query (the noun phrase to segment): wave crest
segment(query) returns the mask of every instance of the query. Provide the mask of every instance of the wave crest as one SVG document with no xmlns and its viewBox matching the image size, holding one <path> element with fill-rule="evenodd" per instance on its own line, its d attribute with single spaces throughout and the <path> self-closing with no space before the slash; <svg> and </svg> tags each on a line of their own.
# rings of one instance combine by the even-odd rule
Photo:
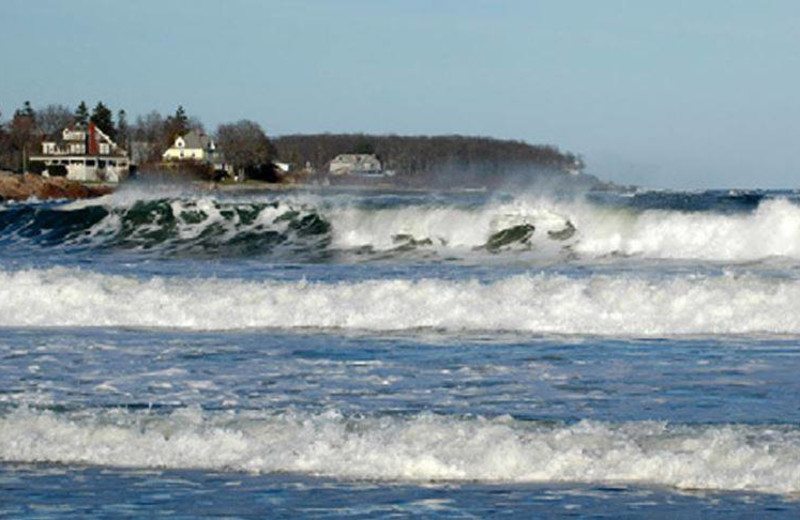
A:
<svg viewBox="0 0 800 520">
<path fill-rule="evenodd" d="M 293 472 L 342 478 L 415 481 L 606 482 L 660 485 L 684 489 L 745 490 L 787 494 L 800 492 L 800 432 L 796 428 L 735 425 L 711 426 L 670 425 L 654 422 L 608 423 L 589 421 L 565 425 L 518 421 L 506 416 L 493 419 L 448 417 L 425 414 L 408 417 L 346 417 L 334 411 L 318 414 L 286 412 L 268 415 L 263 413 L 213 413 L 187 408 L 164 415 L 118 411 L 85 413 L 72 416 L 21 409 L 0 418 L 0 460 L 152 468 L 197 468 L 230 471 Z"/>
<path fill-rule="evenodd" d="M 149 251 L 161 254 L 268 255 L 303 261 L 325 259 L 336 253 L 350 253 L 344 259 L 396 258 L 412 250 L 442 258 L 467 258 L 488 253 L 530 253 L 530 259 L 600 259 L 613 256 L 659 259 L 737 262 L 762 260 L 774 257 L 800 259 L 800 207 L 786 199 L 764 199 L 752 210 L 728 212 L 645 209 L 581 202 L 566 202 L 543 199 L 502 201 L 489 200 L 471 204 L 410 201 L 384 205 L 308 197 L 241 200 L 205 196 L 138 200 L 112 199 L 63 205 L 41 204 L 22 204 L 0 207 L 0 243 L 33 243 L 37 245 Z"/>
<path fill-rule="evenodd" d="M 651 336 L 685 334 L 800 334 L 800 315 L 793 310 L 800 306 L 800 280 L 743 275 L 676 275 L 655 279 L 634 275 L 595 275 L 579 278 L 555 274 L 517 275 L 493 281 L 430 279 L 383 279 L 347 282 L 204 280 L 156 277 L 143 279 L 58 268 L 49 270 L 0 271 L 0 326 L 89 326 L 166 327 L 193 330 L 223 330 L 253 328 L 327 328 L 381 331 L 389 330 L 440 329 L 451 331 L 497 330 L 544 333 Z"/>
</svg>

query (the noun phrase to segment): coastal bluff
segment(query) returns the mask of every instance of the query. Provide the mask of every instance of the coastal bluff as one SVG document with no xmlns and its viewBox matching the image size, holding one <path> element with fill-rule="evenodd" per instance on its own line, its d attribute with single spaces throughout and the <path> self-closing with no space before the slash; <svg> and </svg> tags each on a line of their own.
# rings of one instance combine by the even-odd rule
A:
<svg viewBox="0 0 800 520">
<path fill-rule="evenodd" d="M 22 201 L 34 198 L 42 200 L 55 199 L 79 199 L 96 197 L 111 193 L 113 188 L 101 185 L 90 186 L 61 177 L 46 177 L 28 173 L 20 175 L 8 172 L 0 172 L 0 201 Z"/>
</svg>

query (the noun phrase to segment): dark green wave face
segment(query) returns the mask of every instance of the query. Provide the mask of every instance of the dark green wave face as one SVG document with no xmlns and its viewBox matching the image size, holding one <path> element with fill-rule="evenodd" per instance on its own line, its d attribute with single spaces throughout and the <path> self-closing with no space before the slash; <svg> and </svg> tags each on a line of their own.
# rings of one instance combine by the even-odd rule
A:
<svg viewBox="0 0 800 520">
<path fill-rule="evenodd" d="M 425 211 L 437 211 L 437 207 L 411 205 L 402 207 L 331 206 L 302 203 L 279 199 L 271 201 L 203 198 L 165 198 L 150 200 L 138 200 L 125 204 L 103 204 L 99 202 L 14 204 L 0 207 L 0 245 L 46 248 L 89 249 L 95 251 L 123 251 L 164 256 L 198 257 L 209 256 L 265 256 L 295 261 L 324 261 L 341 254 L 350 260 L 395 258 L 399 255 L 426 256 L 449 246 L 447 238 L 434 234 L 419 236 L 402 232 L 403 226 L 413 225 L 414 219 L 426 220 Z M 536 228 L 531 224 L 510 223 L 492 233 L 477 231 L 475 241 L 461 248 L 464 252 L 479 251 L 494 253 L 530 250 Z M 335 244 L 335 232 L 346 235 L 362 226 L 370 227 L 369 221 L 388 211 L 402 211 L 409 208 L 422 212 L 393 220 L 385 229 L 380 225 L 369 229 L 377 235 L 367 237 L 366 242 L 351 243 L 346 240 Z M 460 215 L 480 216 L 484 206 L 462 208 Z M 453 225 L 444 218 L 437 225 L 443 228 Z M 389 237 L 386 244 L 380 243 L 381 235 Z M 455 225 L 472 226 L 469 221 Z"/>
<path fill-rule="evenodd" d="M 470 262 L 553 262 L 625 257 L 660 260 L 751 261 L 773 258 L 800 258 L 800 202 L 792 192 L 768 195 L 701 193 L 677 197 L 669 193 L 661 197 L 647 194 L 645 208 L 638 207 L 637 197 L 624 194 L 597 194 L 574 200 L 483 194 L 329 194 L 277 193 L 251 195 L 183 194 L 152 199 L 151 193 L 121 193 L 109 198 L 67 203 L 61 202 L 0 204 L 0 246 L 8 255 L 31 255 L 118 252 L 147 257 L 183 258 L 246 257 L 289 263 L 316 262 L 358 263 L 363 261 L 438 262 L 445 261 Z M 679 202 L 692 209 L 669 209 Z"/>
<path fill-rule="evenodd" d="M 76 208 L 55 204 L 25 204 L 8 206 L 0 210 L 0 244 L 9 245 L 22 242 L 29 245 L 44 246 L 88 247 L 104 250 L 134 250 L 167 254 L 203 255 L 210 254 L 227 256 L 269 254 L 279 247 L 315 253 L 325 250 L 330 242 L 330 224 L 312 209 L 306 208 L 295 209 L 279 202 L 223 202 L 205 199 L 195 200 L 159 199 L 138 201 L 127 207 L 91 205 Z"/>
</svg>

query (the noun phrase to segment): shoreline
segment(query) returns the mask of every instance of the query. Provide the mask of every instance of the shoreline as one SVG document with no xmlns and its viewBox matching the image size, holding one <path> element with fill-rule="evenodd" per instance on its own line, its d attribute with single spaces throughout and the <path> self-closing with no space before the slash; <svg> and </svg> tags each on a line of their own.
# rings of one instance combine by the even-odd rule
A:
<svg viewBox="0 0 800 520">
<path fill-rule="evenodd" d="M 33 173 L 17 174 L 12 172 L 0 171 L 0 202 L 11 201 L 25 201 L 31 199 L 47 200 L 62 199 L 81 199 L 94 198 L 112 193 L 116 189 L 107 184 L 86 184 L 60 177 L 44 177 Z"/>
<path fill-rule="evenodd" d="M 143 177 L 129 179 L 119 183 L 73 181 L 62 177 L 46 177 L 33 173 L 20 174 L 0 170 L 0 202 L 9 201 L 25 201 L 30 199 L 47 200 L 64 199 L 71 200 L 95 198 L 137 186 L 159 190 L 166 186 L 182 188 L 202 193 L 219 193 L 229 195 L 253 195 L 294 191 L 337 194 L 374 192 L 420 194 L 433 193 L 460 194 L 478 194 L 492 191 L 487 187 L 422 187 L 381 184 L 336 184 L 332 185 L 297 183 L 273 183 L 251 180 L 238 183 L 226 182 L 219 183 L 183 178 L 159 179 Z"/>
</svg>

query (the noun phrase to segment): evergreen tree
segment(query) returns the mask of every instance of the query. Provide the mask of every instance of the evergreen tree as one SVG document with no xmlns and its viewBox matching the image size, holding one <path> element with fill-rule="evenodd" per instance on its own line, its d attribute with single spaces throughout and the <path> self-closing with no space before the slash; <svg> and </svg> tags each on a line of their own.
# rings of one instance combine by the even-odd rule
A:
<svg viewBox="0 0 800 520">
<path fill-rule="evenodd" d="M 90 120 L 104 133 L 112 139 L 116 139 L 116 130 L 113 121 L 113 115 L 110 109 L 101 102 L 98 102 L 93 111 Z"/>
<path fill-rule="evenodd" d="M 75 112 L 74 117 L 76 123 L 84 127 L 88 122 L 89 118 L 89 113 L 88 108 L 85 102 L 81 101 Z"/>
<path fill-rule="evenodd" d="M 117 140 L 119 145 L 127 146 L 127 142 L 129 137 L 129 125 L 128 125 L 126 113 L 124 109 L 119 109 L 117 116 Z"/>
<path fill-rule="evenodd" d="M 35 120 L 35 112 L 32 107 L 30 101 L 25 101 L 24 104 L 23 109 L 19 112 L 21 116 L 32 118 L 30 119 Z"/>
<path fill-rule="evenodd" d="M 173 116 L 168 117 L 165 123 L 166 127 L 166 134 L 171 143 L 176 137 L 184 135 L 189 131 L 189 119 L 183 107 L 179 106 Z"/>
<path fill-rule="evenodd" d="M 179 105 L 178 109 L 177 107 L 176 113 L 174 117 L 176 121 L 184 125 L 188 122 L 188 118 L 184 109 L 182 105 Z"/>
</svg>

